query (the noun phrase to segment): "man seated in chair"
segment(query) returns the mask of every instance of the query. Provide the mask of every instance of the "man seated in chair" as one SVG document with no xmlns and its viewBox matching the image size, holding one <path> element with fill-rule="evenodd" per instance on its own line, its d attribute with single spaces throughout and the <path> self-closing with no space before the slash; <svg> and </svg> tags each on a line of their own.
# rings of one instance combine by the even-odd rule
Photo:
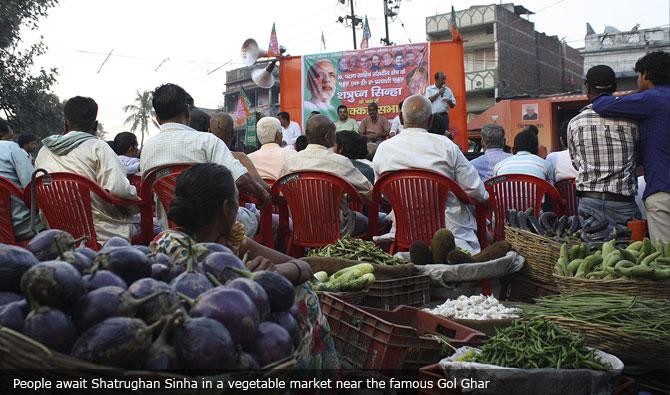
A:
<svg viewBox="0 0 670 395">
<path fill-rule="evenodd" d="M 98 105 L 92 98 L 76 96 L 68 100 L 64 106 L 65 134 L 47 137 L 42 142 L 44 146 L 39 152 L 35 161 L 36 168 L 41 168 L 50 173 L 57 172 L 72 173 L 83 176 L 95 182 L 115 197 L 129 199 L 138 199 L 135 187 L 131 185 L 126 175 L 126 168 L 110 146 L 103 140 L 96 137 Z M 91 202 L 93 221 L 98 242 L 103 242 L 114 236 L 119 236 L 130 240 L 132 236 L 140 232 L 137 225 L 139 218 L 133 215 L 139 212 L 136 207 L 126 206 L 122 207 L 108 204 L 93 194 Z"/>
<path fill-rule="evenodd" d="M 286 159 L 281 174 L 285 175 L 293 172 L 314 170 L 327 172 L 335 174 L 350 183 L 360 194 L 363 199 L 370 200 L 372 185 L 359 170 L 355 168 L 348 158 L 330 151 L 329 148 L 333 147 L 335 142 L 335 125 L 326 115 L 315 115 L 307 121 L 306 133 L 308 144 L 305 149 Z M 367 232 L 368 219 L 362 214 L 351 210 L 344 196 L 341 203 L 340 227 L 342 235 L 350 235 L 357 236 Z"/>
<path fill-rule="evenodd" d="M 430 101 L 422 95 L 413 95 L 405 100 L 400 116 L 404 127 L 403 132 L 393 138 L 380 143 L 373 161 L 375 172 L 378 179 L 385 172 L 405 170 L 411 168 L 437 171 L 459 184 L 469 197 L 477 201 L 485 201 L 489 198 L 477 171 L 465 157 L 458 146 L 445 136 L 428 133 L 433 115 Z M 476 233 L 476 221 L 472 210 L 457 199 L 455 195 L 450 194 L 447 200 L 446 214 L 446 225 L 454 235 L 457 246 L 470 251 L 479 251 L 480 247 Z"/>
</svg>

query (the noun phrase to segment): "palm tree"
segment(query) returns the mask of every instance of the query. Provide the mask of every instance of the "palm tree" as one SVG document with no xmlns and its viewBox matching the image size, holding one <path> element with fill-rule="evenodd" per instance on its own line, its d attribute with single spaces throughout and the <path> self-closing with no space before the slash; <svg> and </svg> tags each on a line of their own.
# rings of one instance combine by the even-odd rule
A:
<svg viewBox="0 0 670 395">
<path fill-rule="evenodd" d="M 152 106 L 152 91 L 145 91 L 141 93 L 137 90 L 134 103 L 123 107 L 123 111 L 130 114 L 123 124 L 131 124 L 130 129 L 133 134 L 139 129 L 141 132 L 141 137 L 140 148 L 142 147 L 145 135 L 148 131 L 150 120 L 156 127 L 160 127 L 155 120 L 155 112 Z"/>
</svg>

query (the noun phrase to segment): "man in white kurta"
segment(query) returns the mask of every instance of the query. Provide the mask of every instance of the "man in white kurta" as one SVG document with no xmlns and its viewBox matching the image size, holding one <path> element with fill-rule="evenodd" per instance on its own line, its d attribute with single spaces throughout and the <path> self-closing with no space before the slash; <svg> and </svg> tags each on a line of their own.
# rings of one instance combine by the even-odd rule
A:
<svg viewBox="0 0 670 395">
<path fill-rule="evenodd" d="M 41 168 L 49 172 L 63 172 L 74 173 L 90 179 L 117 198 L 137 199 L 136 189 L 130 183 L 126 175 L 126 169 L 112 149 L 106 142 L 95 137 L 97 126 L 97 105 L 93 99 L 81 97 L 73 97 L 65 104 L 65 126 L 66 134 L 59 136 L 51 136 L 43 140 L 44 147 L 40 150 L 35 160 L 36 168 Z M 137 232 L 134 223 L 140 222 L 132 216 L 138 212 L 137 207 L 118 207 L 105 202 L 94 196 L 91 202 L 93 220 L 97 240 L 101 243 L 116 235 L 128 239 Z"/>
<path fill-rule="evenodd" d="M 414 95 L 405 100 L 402 109 L 402 119 L 405 127 L 402 133 L 381 143 L 378 148 L 373 161 L 375 173 L 378 179 L 384 172 L 404 170 L 410 168 L 426 169 L 439 172 L 456 182 L 466 193 L 470 197 L 477 201 L 484 201 L 488 199 L 488 195 L 476 169 L 472 166 L 462 153 L 459 147 L 445 136 L 428 133 L 427 129 L 431 119 L 431 104 L 428 99 L 420 95 Z M 446 225 L 454 235 L 457 246 L 470 251 L 477 252 L 480 248 L 476 233 L 476 223 L 472 208 L 461 203 L 454 195 L 450 193 L 447 201 L 446 216 Z"/>
</svg>

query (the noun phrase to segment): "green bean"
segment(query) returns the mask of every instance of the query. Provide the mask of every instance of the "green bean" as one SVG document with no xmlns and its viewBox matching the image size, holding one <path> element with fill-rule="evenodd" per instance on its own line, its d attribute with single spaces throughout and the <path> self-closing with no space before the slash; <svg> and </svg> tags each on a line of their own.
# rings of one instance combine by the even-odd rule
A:
<svg viewBox="0 0 670 395">
<path fill-rule="evenodd" d="M 341 258 L 366 262 L 381 265 L 395 265 L 408 263 L 406 261 L 396 258 L 385 252 L 372 242 L 359 239 L 354 239 L 348 236 L 345 236 L 334 243 L 319 249 L 311 250 L 307 255 L 309 256 L 337 257 Z"/>
</svg>

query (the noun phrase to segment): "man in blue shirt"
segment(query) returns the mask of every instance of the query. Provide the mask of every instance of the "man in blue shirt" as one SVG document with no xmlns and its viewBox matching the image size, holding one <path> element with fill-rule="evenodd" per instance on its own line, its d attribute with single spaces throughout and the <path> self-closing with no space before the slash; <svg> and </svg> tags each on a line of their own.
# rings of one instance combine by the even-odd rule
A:
<svg viewBox="0 0 670 395">
<path fill-rule="evenodd" d="M 12 141 L 13 135 L 12 129 L 5 120 L 0 119 L 0 176 L 6 178 L 17 186 L 22 189 L 30 183 L 33 166 L 26 152 L 21 149 L 18 144 Z M 14 230 L 14 235 L 16 240 L 25 240 L 35 235 L 30 226 L 30 212 L 19 197 L 12 196 L 11 202 L 12 208 L 12 215 Z"/>
<path fill-rule="evenodd" d="M 551 163 L 537 155 L 539 147 L 537 136 L 531 130 L 524 130 L 516 135 L 514 142 L 514 149 L 515 155 L 509 157 L 499 162 L 494 166 L 493 173 L 494 176 L 513 174 L 521 174 L 533 176 L 547 181 L 554 184 L 554 168 Z"/>
<path fill-rule="evenodd" d="M 638 84 L 640 92 L 623 97 L 601 96 L 593 101 L 592 109 L 603 116 L 632 118 L 638 121 L 641 147 L 641 159 L 645 174 L 646 188 L 643 196 L 647 213 L 647 218 L 651 239 L 670 242 L 670 54 L 663 52 L 656 52 L 645 55 L 636 62 L 635 69 L 638 75 Z"/>
<path fill-rule="evenodd" d="M 482 144 L 485 154 L 478 157 L 472 160 L 471 164 L 476 168 L 481 179 L 483 181 L 493 176 L 493 170 L 495 165 L 499 162 L 511 156 L 511 154 L 504 152 L 503 148 L 505 144 L 504 128 L 498 125 L 492 124 L 486 124 L 481 131 L 481 136 Z"/>
</svg>

